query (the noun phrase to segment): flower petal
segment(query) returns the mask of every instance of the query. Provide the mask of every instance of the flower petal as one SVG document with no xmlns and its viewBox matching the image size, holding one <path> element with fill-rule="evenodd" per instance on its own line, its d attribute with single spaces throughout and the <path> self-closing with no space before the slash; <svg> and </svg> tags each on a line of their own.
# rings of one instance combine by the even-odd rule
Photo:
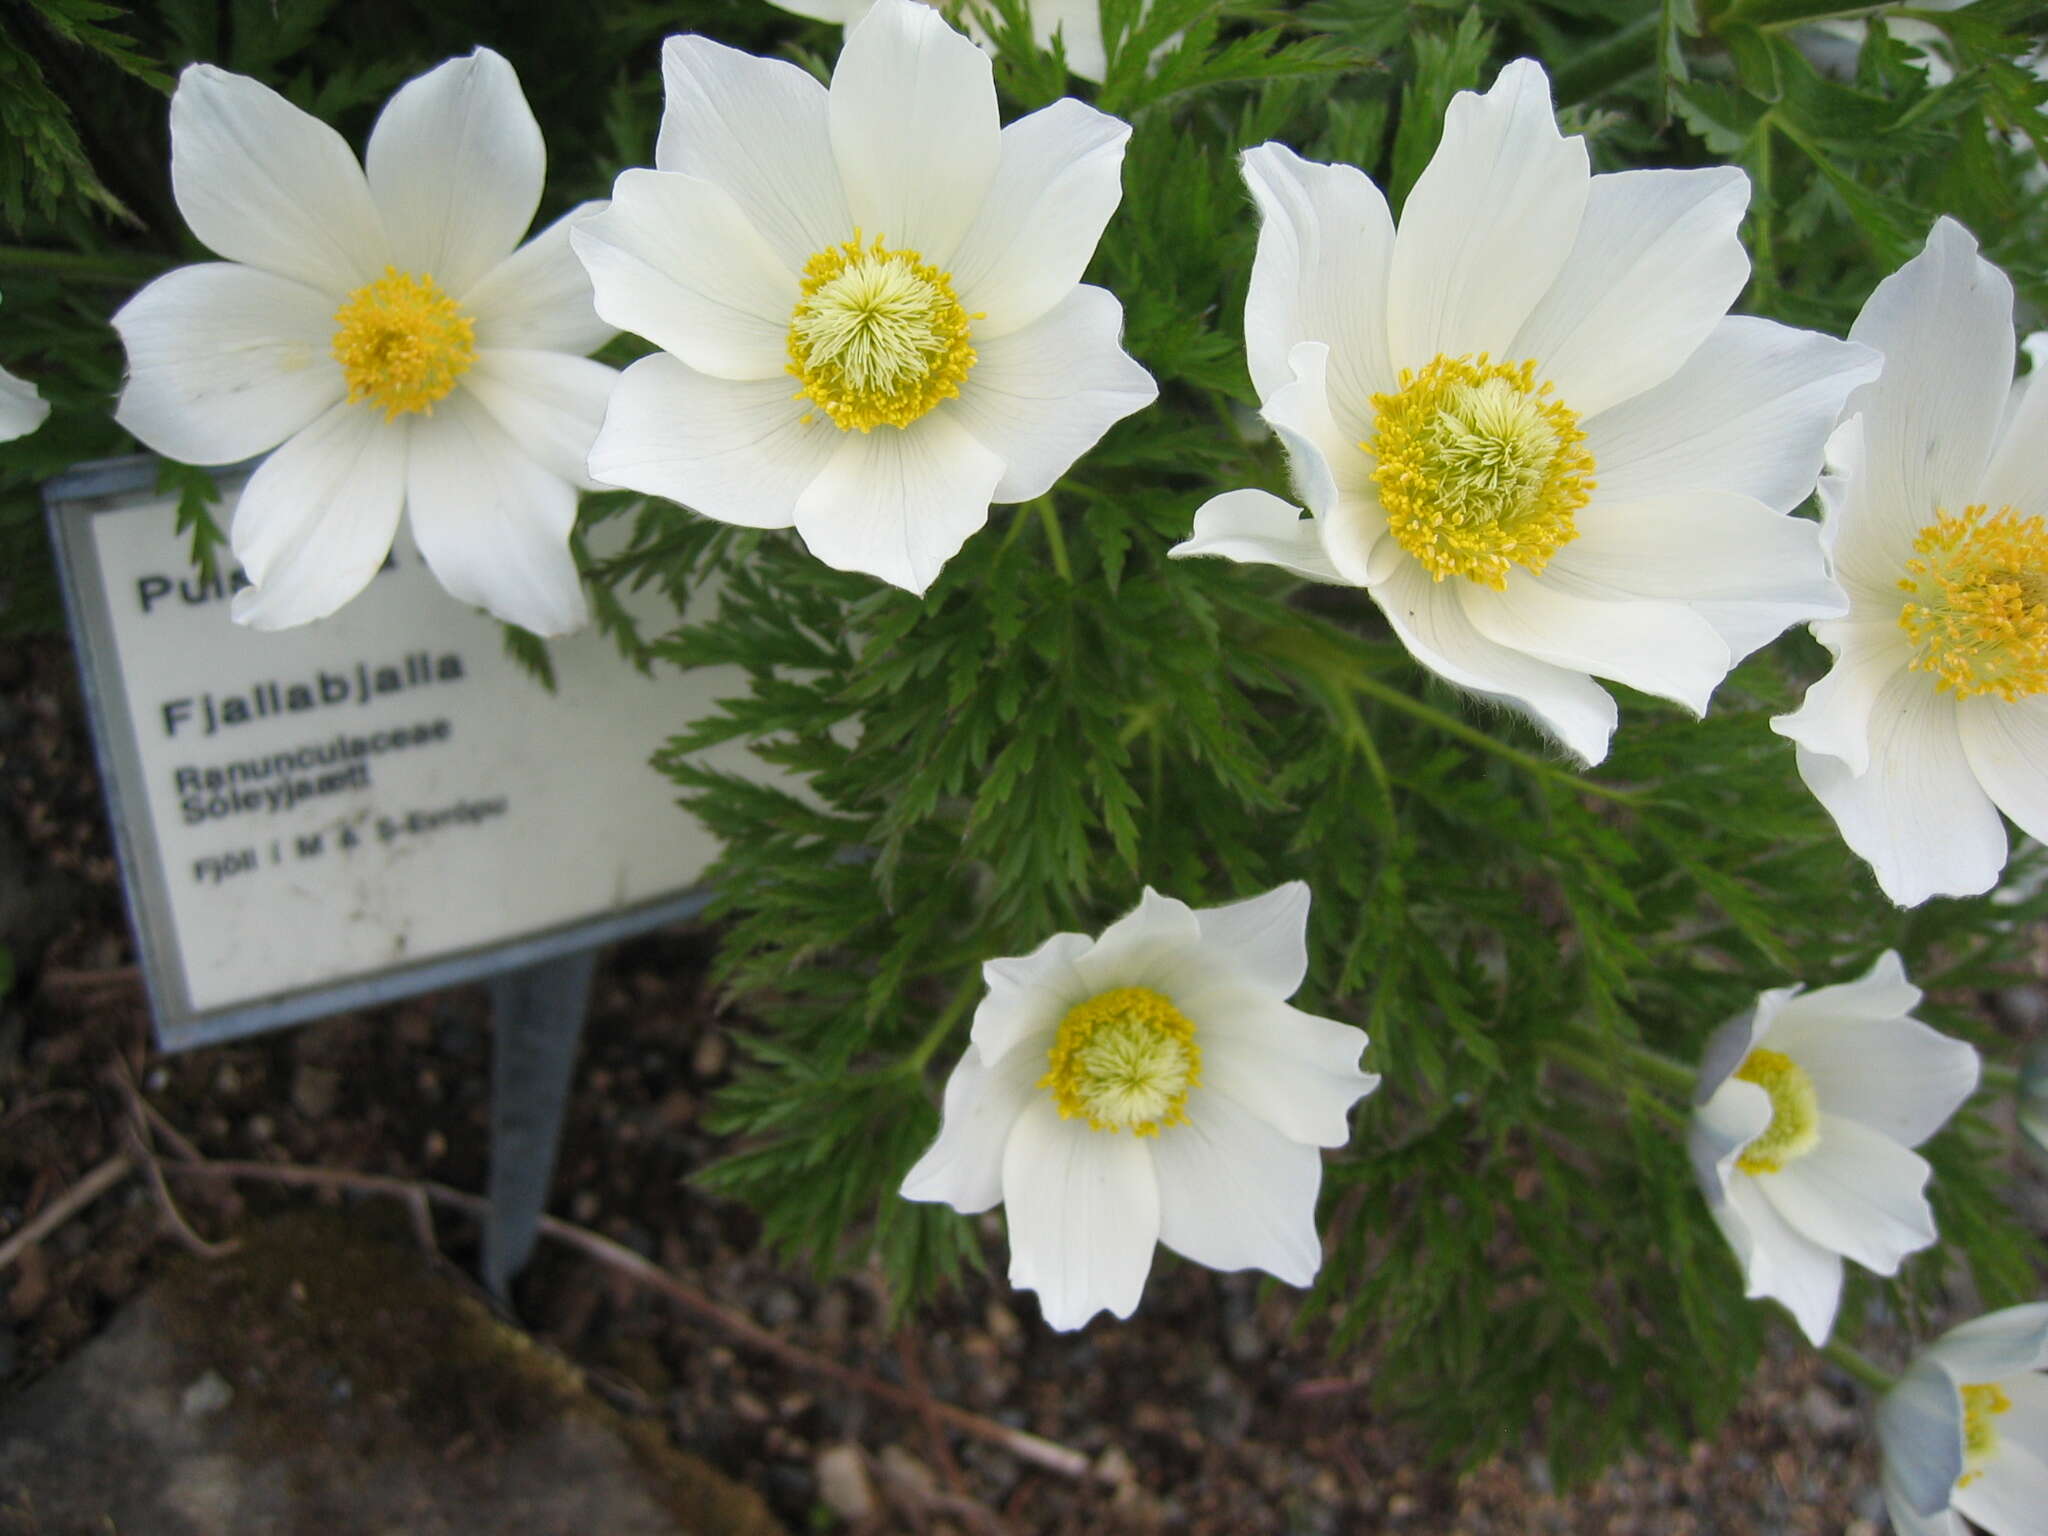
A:
<svg viewBox="0 0 2048 1536">
<path fill-rule="evenodd" d="M 1849 332 L 1851 340 L 1879 350 L 1886 358 L 1883 377 L 1849 403 L 1862 417 L 1861 516 L 1852 530 L 1858 541 L 1872 544 L 1886 569 L 1902 569 L 1915 534 L 1931 520 L 1938 505 L 1956 510 L 1977 500 L 2014 375 L 2013 288 L 2005 275 L 1978 255 L 1975 240 L 1954 219 L 1938 218 L 1922 253 L 1879 283 Z"/>
<path fill-rule="evenodd" d="M 1397 635 L 1418 661 L 1447 680 L 1528 715 L 1588 765 L 1604 757 L 1618 714 L 1612 697 L 1582 673 L 1558 667 L 1486 638 L 1472 623 L 1450 582 L 1436 583 L 1417 562 L 1403 558 L 1386 582 L 1369 590 Z"/>
<path fill-rule="evenodd" d="M 1130 126 L 1072 98 L 1063 98 L 1002 128 L 993 180 L 978 213 L 956 249 L 948 270 L 965 310 L 978 316 L 972 328 L 976 347 L 1029 325 L 1069 295 L 1079 281 L 1121 196 L 1120 174 Z"/>
<path fill-rule="evenodd" d="M 1322 1262 L 1322 1247 L 1314 1216 L 1323 1163 L 1319 1149 L 1293 1141 L 1224 1094 L 1204 1085 L 1190 1096 L 1187 1124 L 1164 1128 L 1151 1146 L 1158 1184 L 1160 1216 L 1159 1240 L 1185 1257 L 1221 1272 L 1259 1268 L 1294 1286 L 1309 1286 Z"/>
<path fill-rule="evenodd" d="M 1790 1014 L 1771 1037 L 1771 1048 L 1790 1056 L 1809 1077 L 1820 1105 L 1830 1114 L 1852 1120 L 1906 1147 L 1917 1146 L 1939 1129 L 1976 1088 L 1980 1067 L 1977 1051 L 1967 1043 L 1941 1034 L 1915 1019 L 1896 1015 L 1890 1017 Z M 1829 988 L 1800 998 L 1803 1004 L 1840 989 Z M 1916 1001 L 1919 990 L 1907 987 Z"/>
<path fill-rule="evenodd" d="M 1834 665 L 1826 675 L 1810 687 L 1798 711 L 1771 720 L 1772 729 L 1813 753 L 1839 759 L 1849 775 L 1860 777 L 1871 767 L 1871 721 L 1879 698 L 1897 675 L 1904 673 L 1912 657 L 1911 644 L 1895 622 L 1843 621 L 1814 624 L 1813 633 L 1835 655 Z"/>
<path fill-rule="evenodd" d="M 1679 370 L 1664 382 L 1585 422 L 1588 449 L 1595 455 L 1600 499 L 1620 503 L 1705 490 L 1742 493 L 1778 512 L 1789 512 L 1813 491 L 1828 437 L 1849 392 L 1875 375 L 1882 360 L 1865 348 L 1744 315 L 1723 319 Z"/>
<path fill-rule="evenodd" d="M 129 374 L 115 419 L 151 449 L 183 463 L 231 464 L 276 447 L 345 397 L 346 383 L 330 349 L 336 305 L 331 297 L 290 278 L 234 263 L 208 263 L 175 269 L 145 286 L 112 317 L 127 352 Z"/>
<path fill-rule="evenodd" d="M 1009 504 L 1043 495 L 1117 421 L 1154 402 L 1159 390 L 1149 374 L 1119 348 L 1123 309 L 1113 295 L 1095 286 L 1079 285 L 1053 309 L 1023 329 L 986 341 L 974 336 L 978 356 L 957 398 L 943 410 L 1005 465 L 992 499 Z"/>
<path fill-rule="evenodd" d="M 1931 1171 L 1924 1159 L 1879 1132 L 1822 1108 L 1818 1142 L 1807 1154 L 1756 1180 L 1766 1196 L 1793 1227 L 1809 1239 L 1884 1276 L 1895 1273 L 1902 1257 L 1933 1244 L 1938 1234 L 1923 1191 Z"/>
<path fill-rule="evenodd" d="M 665 497 L 720 521 L 752 527 L 792 526 L 798 501 L 839 448 L 841 433 L 820 418 L 807 421 L 785 378 L 746 382 L 714 379 L 663 353 L 636 361 L 620 376 L 607 405 L 603 426 L 590 451 L 589 472 L 596 481 Z"/>
<path fill-rule="evenodd" d="M 1019 1115 L 1004 1148 L 1002 1179 L 1011 1246 L 1010 1283 L 1037 1292 L 1046 1323 L 1057 1330 L 1073 1330 L 1104 1309 L 1121 1319 L 1130 1316 L 1141 1296 L 1160 1228 L 1160 1201 L 1150 1148 L 1137 1136 L 1094 1132 L 1079 1122 L 1063 1122 L 1049 1096 L 1036 1096 Z"/>
<path fill-rule="evenodd" d="M 836 569 L 865 572 L 913 593 L 923 593 L 966 540 L 986 523 L 990 502 L 1005 470 L 1003 462 L 940 408 L 907 428 L 841 433 L 841 442 L 796 502 L 794 523 L 811 553 Z"/>
<path fill-rule="evenodd" d="M 790 271 L 801 271 L 811 256 L 852 237 L 854 229 L 831 150 L 826 88 L 794 64 L 755 57 L 697 35 L 667 38 L 662 50 L 665 102 L 655 154 L 656 168 L 713 181 L 728 193 Z"/>
<path fill-rule="evenodd" d="M 473 320 L 478 348 L 513 348 L 557 351 L 581 356 L 594 351 L 616 334 L 616 329 L 597 315 L 590 276 L 572 248 L 571 231 L 609 205 L 595 199 L 577 206 L 486 272 L 462 299 Z"/>
<path fill-rule="evenodd" d="M 905 1176 L 900 1192 L 907 1200 L 946 1203 L 963 1214 L 977 1214 L 993 1207 L 1003 1199 L 1002 1175 L 1004 1148 L 1017 1119 L 1036 1094 L 1034 1085 L 1044 1069 L 1043 1059 L 1020 1055 L 992 1068 L 971 1043 L 946 1084 L 939 1137 Z"/>
<path fill-rule="evenodd" d="M 481 403 L 521 452 L 553 476 L 583 489 L 598 488 L 588 475 L 587 460 L 619 376 L 616 371 L 593 360 L 550 351 L 481 350 L 471 371 L 462 379 L 462 391 Z"/>
<path fill-rule="evenodd" d="M 1303 517 L 1298 508 L 1263 490 L 1241 489 L 1210 498 L 1196 513 L 1191 537 L 1169 550 L 1169 557 L 1218 556 L 1241 562 L 1273 564 L 1312 581 L 1343 585 L 1352 584 L 1324 549 L 1317 519 Z"/>
<path fill-rule="evenodd" d="M 1348 165 L 1326 165 L 1304 160 L 1283 144 L 1269 143 L 1244 152 L 1241 171 L 1261 214 L 1259 238 L 1247 296 L 1244 327 L 1250 375 L 1261 400 L 1269 397 L 1294 377 L 1288 354 L 1300 341 L 1322 342 L 1331 349 L 1329 388 L 1342 398 L 1348 419 L 1370 423 L 1372 394 L 1393 389 L 1397 382 L 1388 347 L 1387 283 L 1396 232 L 1383 195 L 1364 173 Z"/>
<path fill-rule="evenodd" d="M 1920 1355 L 1879 1402 L 1875 1416 L 1885 1472 L 1887 1502 L 1896 1524 L 1907 1525 L 1899 1518 L 1902 1510 L 1944 1532 L 1952 1527 L 1941 1522 L 1954 1486 L 1965 1466 L 1962 1408 L 1955 1380 L 1927 1353 Z"/>
<path fill-rule="evenodd" d="M 41 398 L 35 386 L 0 367 L 0 442 L 11 441 L 36 430 L 50 412 L 49 402 Z"/>
<path fill-rule="evenodd" d="M 1578 536 L 1555 555 L 1542 573 L 1546 584 L 1577 595 L 1610 599 L 1645 598 L 1684 603 L 1715 628 L 1737 662 L 1793 624 L 1842 612 L 1845 600 L 1828 576 L 1814 523 L 1775 513 L 1747 496 L 1699 491 L 1618 505 L 1597 498 L 1576 515 Z"/>
<path fill-rule="evenodd" d="M 1470 581 L 1456 581 L 1465 612 L 1476 631 L 1491 641 L 1563 668 L 1608 678 L 1679 703 L 1700 715 L 1732 664 L 1728 646 L 1705 619 L 1680 603 L 1653 601 L 1605 601 L 1582 597 L 1536 573 L 1517 567 L 1499 592 Z"/>
<path fill-rule="evenodd" d="M 990 58 L 928 6 L 908 0 L 878 0 L 864 18 L 848 27 L 828 98 L 831 142 L 852 220 L 869 240 L 885 236 L 893 247 L 915 249 L 934 265 L 946 270 L 992 188 L 1000 157 L 998 118 Z"/>
<path fill-rule="evenodd" d="M 2005 415 L 2005 425 L 1978 494 L 1973 499 L 1994 508 L 2008 505 L 2026 514 L 2048 514 L 2048 456 L 2040 446 L 2048 440 L 2048 371 L 2048 349 L 2042 334 L 2030 339 L 2028 349 L 2035 361 L 2031 373 L 2013 384 L 2013 395 Z"/>
<path fill-rule="evenodd" d="M 1237 984 L 1280 999 L 1288 998 L 1302 985 L 1307 969 L 1306 925 L 1312 899 L 1309 885 L 1296 879 L 1252 898 L 1194 911 L 1202 946 L 1206 954 L 1232 975 Z"/>
<path fill-rule="evenodd" d="M 2024 1372 L 2048 1369 L 2048 1302 L 2038 1302 L 2004 1309 L 1975 1319 L 1947 1332 L 1923 1353 L 1923 1358 L 1936 1362 L 1958 1383 L 1998 1382 Z"/>
<path fill-rule="evenodd" d="M 1742 1174 L 1729 1181 L 1727 1202 L 1709 1209 L 1744 1267 L 1747 1297 L 1770 1297 L 1784 1305 L 1816 1348 L 1826 1343 L 1836 1316 L 1842 1283 L 1842 1261 L 1840 1255 L 1809 1240 L 1788 1224 L 1758 1188 L 1758 1180 Z"/>
<path fill-rule="evenodd" d="M 577 495 L 574 485 L 543 467 L 469 394 L 459 391 L 412 429 L 407 482 L 407 505 L 415 543 L 442 586 L 456 599 L 487 609 L 494 617 L 543 636 L 561 635 L 582 627 L 589 619 L 581 581 L 567 541 L 576 519 Z"/>
<path fill-rule="evenodd" d="M 1379 1085 L 1378 1075 L 1359 1071 L 1358 1062 L 1367 1042 L 1364 1030 L 1303 1012 L 1269 995 L 1221 984 L 1179 997 L 1181 1009 L 1196 1024 L 1196 1042 L 1202 1053 L 1202 1094 L 1212 1089 L 1227 1096 L 1290 1140 L 1319 1147 L 1341 1147 L 1350 1140 L 1349 1113 L 1352 1105 Z"/>
<path fill-rule="evenodd" d="M 1713 331 L 1748 279 L 1749 262 L 1737 233 L 1749 200 L 1749 180 L 1739 168 L 1717 167 L 1697 170 L 1640 170 L 1593 176 L 1576 242 L 1564 267 L 1506 350 L 1507 358 L 1536 358 L 1539 376 L 1556 385 L 1557 397 L 1587 419 L 1668 379 Z"/>
<path fill-rule="evenodd" d="M 787 378 L 791 316 L 801 294 L 799 278 L 779 260 L 730 195 L 711 181 L 669 172 L 629 169 L 618 177 L 610 209 L 580 224 L 571 241 L 589 275 L 596 311 L 614 326 L 639 334 L 704 374 L 738 380 Z"/>
<path fill-rule="evenodd" d="M 1076 964 L 1097 942 L 1079 933 L 1057 933 L 1025 956 L 996 958 L 983 962 L 983 976 L 988 992 L 976 1009 L 971 1032 L 975 1047 L 990 1066 L 1003 1062 L 1012 1050 L 1032 1040 L 1043 1040 L 1043 1047 L 1030 1053 L 1039 1073 L 1045 1070 L 1044 1050 L 1050 1048 L 1050 1038 L 1068 1011 L 1096 992 L 1081 976 Z"/>
<path fill-rule="evenodd" d="M 510 63 L 489 48 L 479 48 L 466 57 L 451 59 L 405 85 L 387 102 L 370 136 L 364 161 L 369 185 L 391 240 L 391 259 L 403 272 L 431 275 L 444 291 L 458 296 L 513 251 L 525 234 L 538 207 L 545 173 L 545 151 L 541 132 Z"/>
<path fill-rule="evenodd" d="M 1103 931 L 1089 951 L 1074 958 L 1074 969 L 1091 994 L 1120 987 L 1149 987 L 1171 994 L 1191 957 L 1200 954 L 1201 929 L 1194 912 L 1183 902 L 1161 894 L 1147 886 L 1135 908 Z"/>
<path fill-rule="evenodd" d="M 1318 533 L 1331 560 L 1353 585 L 1370 585 L 1385 580 L 1402 555 L 1391 536 L 1371 477 L 1375 461 L 1334 413 L 1325 387 L 1331 349 L 1322 342 L 1300 342 L 1288 356 L 1293 378 L 1265 400 L 1261 413 L 1287 450 L 1293 484 L 1318 521 Z"/>
<path fill-rule="evenodd" d="M 183 70 L 170 109 L 173 190 L 179 209 L 199 241 L 222 257 L 302 282 L 338 299 L 381 274 L 389 249 L 382 221 L 354 153 L 336 132 L 256 81 L 203 63 Z"/>
<path fill-rule="evenodd" d="M 1960 701 L 1955 716 L 1971 769 L 1992 801 L 2028 835 L 2038 840 L 2048 840 L 2048 696 L 2037 696 L 2009 702 L 1989 694 Z"/>
<path fill-rule="evenodd" d="M 2048 1502 L 2048 1465 L 2022 1447 L 2008 1442 L 2004 1415 L 1995 1422 L 2002 1441 L 1974 1478 L 1955 1490 L 1951 1506 L 1992 1536 L 2039 1536 Z M 2021 1408 L 2016 1398 L 2011 1415 L 2016 1418 Z"/>
<path fill-rule="evenodd" d="M 1937 691 L 1927 676 L 1900 670 L 1879 689 L 1870 720 L 1870 767 L 1858 777 L 1840 760 L 1801 749 L 1796 756 L 1801 777 L 1831 815 L 1849 848 L 1870 863 L 1881 888 L 1899 906 L 1914 906 L 1931 896 L 1979 894 L 1993 886 L 2006 859 L 2006 837 L 1995 807 L 1979 783 L 1961 744 L 1954 699 Z"/>
<path fill-rule="evenodd" d="M 253 585 L 235 594 L 231 607 L 234 620 L 262 631 L 289 627 L 327 616 L 363 589 L 388 556 L 405 498 L 408 424 L 386 422 L 374 407 L 337 403 L 266 458 L 244 487 L 233 513 L 229 543 Z"/>
<path fill-rule="evenodd" d="M 1406 200 L 1392 254 L 1388 282 L 1388 344 L 1394 369 L 1419 369 L 1438 355 L 1489 354 L 1500 357 L 1565 266 L 1579 229 L 1589 194 L 1590 172 L 1584 139 L 1559 135 L 1552 110 L 1548 80 L 1539 64 L 1524 58 L 1504 67 L 1489 93 L 1459 92 L 1448 107 L 1440 144 Z"/>
<path fill-rule="evenodd" d="M 1768 1094 L 1756 1084 L 1722 1074 L 1705 1098 L 1696 1103 L 1688 1127 L 1688 1154 L 1709 1207 L 1725 1205 L 1732 1182 L 1750 1177 L 1736 1172 L 1734 1165 L 1739 1152 L 1767 1129 L 1773 1114 Z M 1747 1247 L 1737 1242 L 1738 1254 L 1747 1265 Z M 1700 1082 L 1703 1086 L 1713 1074 L 1703 1069 Z"/>
</svg>

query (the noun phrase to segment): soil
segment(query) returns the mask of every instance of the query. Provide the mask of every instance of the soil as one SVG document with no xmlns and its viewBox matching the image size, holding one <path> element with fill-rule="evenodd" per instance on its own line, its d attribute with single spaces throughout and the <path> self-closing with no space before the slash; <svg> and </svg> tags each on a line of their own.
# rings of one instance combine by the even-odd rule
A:
<svg viewBox="0 0 2048 1536">
<path fill-rule="evenodd" d="M 765 1257 L 749 1213 L 693 1189 L 690 1177 L 725 1148 L 703 1125 L 705 1103 L 732 1071 L 731 1028 L 703 979 L 715 935 L 684 928 L 617 947 L 601 961 L 551 1209 L 659 1264 L 690 1289 L 814 1355 L 1067 1446 L 1089 1460 L 1085 1475 L 1057 1473 L 848 1382 L 774 1358 L 625 1273 L 546 1239 L 515 1292 L 519 1317 L 616 1409 L 758 1492 L 791 1531 L 1325 1533 L 1842 1533 L 1875 1536 L 1884 1526 L 1865 1405 L 1849 1379 L 1789 1339 L 1766 1365 L 1741 1409 L 1714 1438 L 1625 1461 L 1584 1491 L 1560 1495 L 1534 1453 L 1456 1475 L 1427 1461 L 1413 1438 L 1367 1411 L 1368 1359 L 1331 1360 L 1280 1289 L 1162 1261 L 1135 1320 L 1058 1336 L 1002 1280 L 999 1260 L 899 1333 L 889 1329 L 878 1277 L 863 1273 L 822 1285 Z M 203 1157 L 308 1165 L 483 1188 L 491 1039 L 483 989 L 459 989 L 175 1057 L 154 1051 L 68 649 L 42 638 L 0 647 L 0 934 L 18 974 L 0 993 L 0 1242 L 134 1141 L 123 1072 L 155 1112 Z M 392 1199 L 183 1178 L 171 1181 L 183 1235 L 146 1177 L 127 1175 L 0 1271 L 0 1399 L 41 1379 L 172 1265 L 207 1262 L 182 1252 L 319 1203 L 387 1229 L 407 1213 Z M 437 1211 L 431 1239 L 454 1266 L 473 1263 L 475 1231 L 462 1216 Z M 166 1161 L 183 1155 L 176 1139 L 156 1131 Z"/>
</svg>

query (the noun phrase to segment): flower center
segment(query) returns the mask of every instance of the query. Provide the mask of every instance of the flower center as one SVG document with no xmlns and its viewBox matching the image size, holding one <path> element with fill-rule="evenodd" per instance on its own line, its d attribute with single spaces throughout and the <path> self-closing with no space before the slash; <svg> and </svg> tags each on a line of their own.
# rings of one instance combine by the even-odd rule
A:
<svg viewBox="0 0 2048 1536">
<path fill-rule="evenodd" d="M 1963 1428 L 1966 1470 L 1955 1486 L 1962 1487 L 1976 1479 L 1998 1446 L 1999 1438 L 1993 1419 L 2011 1410 L 2011 1399 L 1995 1384 L 1970 1384 L 1959 1388 L 1964 1410 Z"/>
<path fill-rule="evenodd" d="M 1779 1052 L 1760 1048 L 1751 1050 L 1733 1076 L 1762 1087 L 1769 1097 L 1773 1117 L 1763 1132 L 1746 1146 L 1736 1163 L 1742 1171 L 1754 1175 L 1779 1171 L 1789 1162 L 1808 1154 L 1819 1142 L 1819 1102 L 1809 1076 L 1791 1058 Z"/>
<path fill-rule="evenodd" d="M 867 431 L 880 424 L 905 428 L 945 399 L 956 397 L 977 356 L 969 342 L 969 319 L 956 297 L 948 274 L 926 263 L 916 250 L 886 250 L 883 236 L 864 247 L 857 230 L 854 240 L 816 253 L 807 263 L 788 338 L 789 371 L 803 383 L 798 396 L 810 398 L 840 429 Z"/>
<path fill-rule="evenodd" d="M 2022 518 L 2008 505 L 1991 514 L 1981 503 L 1952 516 L 1943 509 L 1918 535 L 1899 590 L 1910 595 L 1901 610 L 1899 624 L 1917 647 L 1911 669 L 1935 673 L 1939 689 L 1964 698 L 1992 692 L 2009 701 L 2048 691 L 2048 529 L 2039 515 Z"/>
<path fill-rule="evenodd" d="M 1085 1117 L 1092 1129 L 1114 1132 L 1128 1128 L 1137 1136 L 1157 1136 L 1161 1126 L 1186 1123 L 1185 1107 L 1189 1089 L 1200 1082 L 1200 1051 L 1194 1042 L 1195 1027 L 1164 995 L 1142 986 L 1107 990 L 1077 1005 L 1065 1015 L 1049 1054 L 1050 1069 L 1037 1085 L 1053 1091 L 1062 1118 Z"/>
<path fill-rule="evenodd" d="M 1574 411 L 1549 396 L 1552 385 L 1535 381 L 1535 361 L 1492 365 L 1486 355 L 1453 357 L 1439 355 L 1418 372 L 1403 370 L 1397 392 L 1374 395 L 1375 436 L 1361 446 L 1379 460 L 1373 474 L 1392 534 L 1439 581 L 1454 574 L 1500 590 L 1514 564 L 1539 572 L 1557 550 L 1576 536 L 1574 516 L 1590 497 L 1594 464 Z"/>
<path fill-rule="evenodd" d="M 445 397 L 476 360 L 473 323 L 440 288 L 429 274 L 412 275 L 387 266 L 383 277 L 352 292 L 336 314 L 332 353 L 344 372 L 350 402 L 367 401 L 384 410 L 388 421 L 403 413 L 431 412 L 433 405 Z"/>
</svg>

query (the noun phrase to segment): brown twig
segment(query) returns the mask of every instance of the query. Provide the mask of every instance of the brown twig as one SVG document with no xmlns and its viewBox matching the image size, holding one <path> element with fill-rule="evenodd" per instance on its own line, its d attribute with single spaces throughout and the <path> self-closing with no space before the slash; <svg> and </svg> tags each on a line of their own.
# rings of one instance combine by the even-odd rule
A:
<svg viewBox="0 0 2048 1536">
<path fill-rule="evenodd" d="M 40 1210 L 17 1232 L 0 1245 L 0 1271 L 4 1271 L 22 1254 L 132 1173 L 135 1167 L 134 1159 L 126 1153 L 118 1153 L 97 1166 Z"/>
<path fill-rule="evenodd" d="M 39 973 L 38 985 L 45 990 L 86 990 L 139 987 L 141 982 L 140 967 L 129 965 L 95 970 L 60 968 L 47 968 Z"/>
<path fill-rule="evenodd" d="M 128 1114 L 127 1132 L 134 1153 L 147 1178 L 163 1217 L 180 1243 L 191 1251 L 208 1258 L 226 1257 L 241 1246 L 235 1238 L 217 1242 L 206 1239 L 189 1224 L 170 1191 L 152 1143 L 148 1107 L 125 1064 L 117 1058 L 110 1066 L 107 1074 L 121 1092 Z"/>
<path fill-rule="evenodd" d="M 906 1385 L 919 1399 L 918 1413 L 926 1432 L 926 1438 L 939 1471 L 950 1491 L 957 1494 L 966 1492 L 966 1484 L 934 1410 L 938 1401 L 931 1392 L 914 1339 L 907 1328 L 899 1328 L 897 1335 L 898 1354 Z"/>
<path fill-rule="evenodd" d="M 542 1214 L 538 1231 L 663 1294 L 684 1310 L 717 1326 L 742 1344 L 800 1370 L 832 1378 L 867 1395 L 917 1413 L 924 1409 L 955 1429 L 996 1444 L 1025 1462 L 1067 1477 L 1087 1477 L 1093 1468 L 1087 1455 L 951 1404 L 930 1398 L 786 1342 L 738 1312 L 704 1296 L 631 1249 L 583 1226 Z M 486 1199 L 435 1182 L 295 1165 L 225 1160 L 168 1165 L 163 1171 L 187 1177 L 210 1177 L 382 1194 L 403 1200 L 420 1196 L 480 1219 L 489 1211 Z"/>
</svg>

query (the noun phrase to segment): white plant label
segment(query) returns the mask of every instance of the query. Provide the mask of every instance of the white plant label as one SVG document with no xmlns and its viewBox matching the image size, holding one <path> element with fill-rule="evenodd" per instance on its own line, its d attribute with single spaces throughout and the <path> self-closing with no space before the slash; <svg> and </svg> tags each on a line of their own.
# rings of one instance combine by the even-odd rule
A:
<svg viewBox="0 0 2048 1536">
<path fill-rule="evenodd" d="M 551 645 L 559 690 L 551 695 L 506 655 L 499 625 L 446 595 L 405 538 L 378 577 L 336 616 L 302 628 L 264 634 L 230 622 L 231 583 L 194 576 L 168 499 L 147 498 L 90 516 L 89 532 L 117 675 L 97 680 L 111 745 L 130 844 L 146 843 L 173 944 L 179 1011 L 199 1014 L 531 936 L 688 891 L 716 855 L 714 840 L 675 804 L 675 787 L 647 764 L 659 743 L 743 685 L 718 671 L 644 677 L 621 665 L 608 639 L 591 631 Z M 760 765 L 737 747 L 723 766 Z"/>
</svg>

